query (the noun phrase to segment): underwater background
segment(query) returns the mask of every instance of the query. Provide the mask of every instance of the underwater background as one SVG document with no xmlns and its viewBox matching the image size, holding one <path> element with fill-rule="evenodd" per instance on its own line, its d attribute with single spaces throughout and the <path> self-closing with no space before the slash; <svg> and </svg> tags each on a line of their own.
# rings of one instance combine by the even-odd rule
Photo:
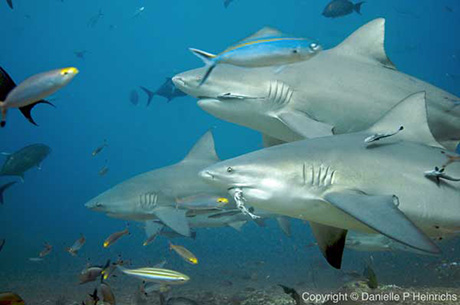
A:
<svg viewBox="0 0 460 305">
<path fill-rule="evenodd" d="M 103 240 L 113 232 L 123 230 L 127 223 L 86 209 L 84 203 L 110 187 L 138 174 L 179 162 L 202 134 L 212 127 L 220 159 L 225 159 L 262 148 L 260 133 L 215 118 L 201 110 L 193 97 L 180 97 L 168 103 L 161 97 L 156 96 L 150 106 L 146 107 L 147 97 L 138 86 L 156 89 L 166 78 L 203 64 L 187 50 L 190 46 L 215 52 L 265 26 L 271 26 L 296 36 L 316 38 L 326 49 L 339 43 L 360 26 L 378 17 L 386 18 L 386 51 L 399 70 L 435 85 L 455 95 L 460 95 L 460 2 L 453 0 L 369 0 L 362 6 L 362 15 L 354 14 L 335 19 L 324 18 L 321 13 L 328 1 L 296 0 L 234 0 L 227 9 L 220 0 L 125 1 L 121 0 L 17 0 L 13 11 L 4 3 L 0 3 L 0 64 L 17 81 L 39 72 L 66 66 L 77 66 L 80 72 L 71 85 L 58 92 L 51 100 L 57 107 L 40 106 L 33 110 L 39 128 L 30 124 L 16 111 L 10 113 L 8 126 L 0 132 L 0 151 L 13 152 L 32 143 L 43 143 L 51 147 L 53 153 L 43 162 L 41 170 L 34 169 L 26 173 L 25 180 L 6 192 L 4 205 L 0 207 L 1 238 L 7 239 L 0 256 L 0 292 L 12 290 L 23 296 L 27 304 L 39 304 L 63 294 L 78 303 L 95 285 L 79 286 L 77 276 L 87 263 L 101 264 L 120 255 L 138 265 L 153 264 L 166 259 L 170 268 L 183 271 L 191 277 L 190 283 L 180 289 L 236 295 L 254 291 L 259 292 L 280 283 L 292 286 L 335 288 L 344 281 L 342 273 L 329 268 L 316 247 L 307 247 L 314 239 L 307 224 L 296 219 L 291 239 L 284 236 L 272 220 L 265 228 L 249 223 L 240 233 L 231 228 L 199 229 L 196 240 L 182 238 L 180 242 L 200 258 L 199 266 L 188 265 L 169 251 L 167 239 L 160 238 L 148 247 L 141 247 L 145 234 L 141 223 L 130 222 L 131 235 L 108 249 L 101 248 Z M 344 265 L 347 270 L 360 270 L 371 255 L 380 282 L 402 286 L 428 286 L 459 287 L 460 276 L 442 277 L 435 269 L 436 263 L 456 261 L 460 253 L 457 240 L 442 244 L 443 257 L 429 257 L 406 253 L 366 253 L 346 251 Z M 129 278 L 114 278 L 114 294 L 133 294 L 138 282 Z M 65 251 L 83 233 L 88 241 L 76 258 Z M 52 253 L 42 262 L 30 262 L 28 258 L 37 256 L 46 241 L 54 246 Z M 94 158 L 90 153 L 106 139 L 109 146 Z M 139 105 L 130 103 L 131 90 L 138 90 Z M 97 173 L 106 164 L 110 170 L 102 177 Z M 75 55 L 77 51 L 87 51 L 82 59 Z M 10 177 L 1 177 L 1 184 L 15 179 Z M 135 13 L 142 7 L 146 9 L 140 14 Z M 286 304 L 292 301 L 285 295 Z"/>
</svg>

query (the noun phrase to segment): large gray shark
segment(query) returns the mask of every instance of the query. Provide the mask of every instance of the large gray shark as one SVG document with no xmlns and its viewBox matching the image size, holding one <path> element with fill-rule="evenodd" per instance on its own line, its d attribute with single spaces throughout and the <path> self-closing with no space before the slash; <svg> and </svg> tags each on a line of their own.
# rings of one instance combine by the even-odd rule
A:
<svg viewBox="0 0 460 305">
<path fill-rule="evenodd" d="M 197 175 L 200 170 L 219 161 L 214 145 L 214 140 L 210 130 L 197 142 L 185 158 L 177 164 L 143 173 L 119 184 L 92 199 L 84 205 L 89 209 L 106 213 L 112 217 L 130 220 L 142 221 L 150 219 L 158 219 L 175 231 L 186 236 L 190 235 L 189 225 L 186 216 L 188 209 L 182 208 L 178 202 L 183 198 L 189 198 L 194 195 L 200 194 L 200 200 L 204 200 L 206 194 L 213 198 L 216 193 L 214 189 L 199 179 L 197 179 Z"/>
<path fill-rule="evenodd" d="M 284 67 L 244 68 L 228 65 L 219 65 L 203 86 L 198 86 L 207 69 L 202 68 L 189 71 L 176 75 L 173 79 L 176 86 L 188 94 L 200 99 L 198 105 L 203 109 L 218 118 L 257 130 L 267 136 L 288 142 L 306 138 L 359 131 L 369 127 L 399 101 L 412 94 L 422 91 L 427 92 L 428 121 L 435 138 L 452 151 L 460 139 L 460 107 L 456 107 L 460 98 L 416 78 L 398 71 L 386 54 L 384 48 L 385 19 L 376 19 L 360 28 L 343 42 L 334 48 L 320 52 L 315 56 L 303 62 L 288 65 Z"/>
<path fill-rule="evenodd" d="M 439 253 L 438 248 L 429 237 L 433 238 L 460 233 L 460 182 L 456 181 L 460 176 L 460 162 L 451 163 L 443 169 L 439 169 L 446 163 L 449 153 L 435 140 L 428 126 L 425 93 L 417 93 L 400 102 L 370 128 L 360 132 L 305 140 L 271 147 L 213 165 L 202 171 L 199 175 L 209 183 L 221 189 L 226 189 L 240 201 L 271 212 L 310 221 L 313 232 L 324 255 L 332 266 L 340 268 L 347 230 L 354 230 L 367 233 L 380 233 L 405 245 L 427 253 Z"/>
</svg>

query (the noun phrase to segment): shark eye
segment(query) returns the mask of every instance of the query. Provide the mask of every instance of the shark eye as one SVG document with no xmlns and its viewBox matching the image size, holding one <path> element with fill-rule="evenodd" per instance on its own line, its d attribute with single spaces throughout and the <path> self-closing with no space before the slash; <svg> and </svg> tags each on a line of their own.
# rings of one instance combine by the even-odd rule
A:
<svg viewBox="0 0 460 305">
<path fill-rule="evenodd" d="M 233 172 L 233 168 L 232 167 L 228 167 L 227 170 L 228 174 L 229 173 Z"/>
<path fill-rule="evenodd" d="M 104 205 L 102 203 L 98 202 L 96 203 L 96 207 L 101 207 Z"/>
</svg>

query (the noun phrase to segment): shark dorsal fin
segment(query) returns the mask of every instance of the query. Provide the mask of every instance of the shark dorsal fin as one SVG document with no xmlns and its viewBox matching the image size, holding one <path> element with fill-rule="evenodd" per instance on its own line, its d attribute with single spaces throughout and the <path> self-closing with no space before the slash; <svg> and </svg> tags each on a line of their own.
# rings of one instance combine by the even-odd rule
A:
<svg viewBox="0 0 460 305">
<path fill-rule="evenodd" d="M 220 161 L 215 150 L 215 144 L 212 131 L 210 130 L 204 134 L 195 144 L 184 159 L 183 161 L 206 161 L 215 162 Z"/>
<path fill-rule="evenodd" d="M 365 60 L 379 64 L 391 69 L 397 69 L 388 57 L 384 49 L 385 33 L 385 19 L 381 18 L 378 18 L 364 25 L 353 33 L 339 45 L 333 49 L 334 52 L 341 55 L 351 57 L 358 60 Z"/>
<path fill-rule="evenodd" d="M 370 133 L 379 134 L 383 134 L 396 129 L 402 126 L 403 130 L 397 135 L 398 138 L 407 141 L 421 143 L 429 146 L 438 147 L 444 149 L 442 145 L 437 142 L 430 130 L 427 119 L 427 115 L 426 92 L 418 92 L 402 100 L 391 109 L 368 130 Z"/>
<path fill-rule="evenodd" d="M 276 29 L 269 27 L 264 27 L 255 33 L 238 42 L 239 43 L 237 44 L 266 38 L 273 37 L 277 37 L 284 36 L 284 34 L 280 31 Z"/>
</svg>

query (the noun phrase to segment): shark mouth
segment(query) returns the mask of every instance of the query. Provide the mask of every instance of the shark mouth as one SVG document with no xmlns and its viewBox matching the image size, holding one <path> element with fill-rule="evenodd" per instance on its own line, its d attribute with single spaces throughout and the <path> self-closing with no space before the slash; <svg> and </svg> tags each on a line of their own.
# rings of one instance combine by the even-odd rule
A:
<svg viewBox="0 0 460 305">
<path fill-rule="evenodd" d="M 228 190 L 229 194 L 232 195 L 236 203 L 237 208 L 241 211 L 242 214 L 247 215 L 253 219 L 258 219 L 261 217 L 254 214 L 245 206 L 246 200 L 244 196 L 243 189 L 240 187 L 233 187 Z"/>
</svg>

